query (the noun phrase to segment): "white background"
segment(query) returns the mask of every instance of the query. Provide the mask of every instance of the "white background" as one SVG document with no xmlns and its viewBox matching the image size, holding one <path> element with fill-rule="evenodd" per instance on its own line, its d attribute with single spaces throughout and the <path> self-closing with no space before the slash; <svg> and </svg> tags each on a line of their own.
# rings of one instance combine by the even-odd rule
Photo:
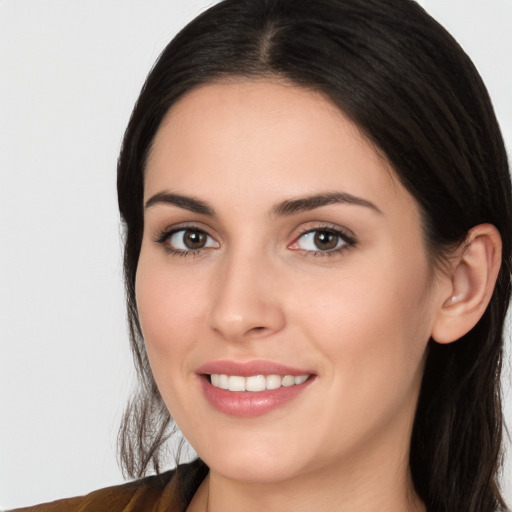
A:
<svg viewBox="0 0 512 512">
<path fill-rule="evenodd" d="M 116 159 L 125 125 L 144 78 L 161 50 L 180 27 L 213 2 L 204 0 L 0 0 L 0 508 L 9 508 L 78 494 L 123 481 L 115 460 L 115 442 L 119 418 L 133 380 L 125 324 L 119 228 L 115 186 Z M 508 147 L 512 152 L 512 0 L 422 0 L 422 4 L 452 32 L 475 61 L 490 89 Z M 505 468 L 504 491 L 512 504 L 511 460 Z M 508 422 L 512 425 L 512 399 L 510 391 L 506 397 Z M 509 388 L 510 373 L 507 365 L 504 386 Z"/>
</svg>

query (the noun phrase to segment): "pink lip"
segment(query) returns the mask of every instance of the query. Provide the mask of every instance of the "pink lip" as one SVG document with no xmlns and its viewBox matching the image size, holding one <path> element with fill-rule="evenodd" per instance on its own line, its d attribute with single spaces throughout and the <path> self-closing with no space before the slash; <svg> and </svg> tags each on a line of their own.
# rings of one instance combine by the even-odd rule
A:
<svg viewBox="0 0 512 512">
<path fill-rule="evenodd" d="M 201 366 L 196 372 L 199 376 L 203 393 L 208 402 L 218 411 L 229 415 L 248 418 L 264 415 L 294 400 L 315 380 L 314 375 L 301 384 L 288 387 L 281 387 L 277 389 L 258 392 L 234 392 L 214 387 L 210 382 L 208 376 L 214 373 L 240 376 L 267 375 L 313 375 L 311 371 L 298 369 L 268 361 L 253 361 L 242 363 L 231 361 L 214 361 Z"/>
<path fill-rule="evenodd" d="M 260 360 L 256 360 L 245 362 L 239 362 L 228 360 L 218 360 L 204 364 L 196 370 L 196 374 L 222 374 L 242 376 L 245 377 L 257 375 L 278 375 L 282 376 L 289 375 L 295 376 L 306 375 L 310 375 L 315 373 L 310 370 L 296 368 L 270 361 Z"/>
</svg>

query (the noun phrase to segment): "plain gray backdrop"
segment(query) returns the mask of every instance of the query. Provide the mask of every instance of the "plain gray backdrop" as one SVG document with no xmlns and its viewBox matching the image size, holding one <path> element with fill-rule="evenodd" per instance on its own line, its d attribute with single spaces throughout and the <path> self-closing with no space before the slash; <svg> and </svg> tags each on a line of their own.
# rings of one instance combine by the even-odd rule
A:
<svg viewBox="0 0 512 512">
<path fill-rule="evenodd" d="M 115 441 L 120 417 L 133 380 L 125 321 L 121 263 L 120 229 L 115 192 L 115 168 L 122 135 L 141 85 L 157 56 L 177 30 L 214 1 L 203 0 L 0 0 L 0 457 L 0 508 L 10 508 L 79 494 L 123 481 L 115 458 Z M 475 62 L 490 90 L 510 154 L 512 145 L 512 0 L 421 0 L 421 4 L 453 33 Z M 508 458 L 503 483 L 505 494 L 512 504 L 512 465 Z M 507 390 L 506 415 L 512 425 L 512 397 Z M 510 369 L 506 363 L 503 386 L 509 391 Z"/>
</svg>

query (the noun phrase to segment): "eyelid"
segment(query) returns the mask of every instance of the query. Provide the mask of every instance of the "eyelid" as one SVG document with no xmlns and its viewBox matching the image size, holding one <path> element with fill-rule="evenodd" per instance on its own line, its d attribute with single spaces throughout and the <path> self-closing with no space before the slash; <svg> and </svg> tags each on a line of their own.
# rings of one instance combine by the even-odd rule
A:
<svg viewBox="0 0 512 512">
<path fill-rule="evenodd" d="M 157 233 L 153 239 L 154 242 L 162 245 L 169 254 L 181 256 L 194 255 L 198 255 L 204 251 L 220 247 L 220 244 L 216 237 L 211 234 L 208 229 L 200 225 L 195 224 L 185 223 L 186 224 L 181 224 L 169 226 L 157 232 Z M 178 249 L 171 246 L 168 242 L 173 236 L 182 231 L 194 231 L 204 233 L 209 238 L 214 241 L 216 245 L 215 247 L 207 246 L 195 249 Z"/>
<path fill-rule="evenodd" d="M 154 242 L 158 242 L 161 239 L 180 231 L 185 230 L 199 231 L 204 233 L 212 238 L 216 239 L 219 238 L 211 233 L 212 230 L 207 226 L 199 222 L 186 222 L 179 222 L 175 224 L 169 224 L 164 227 L 160 229 L 155 229 L 155 233 L 156 232 L 152 238 Z"/>
<path fill-rule="evenodd" d="M 334 255 L 357 245 L 358 241 L 356 236 L 350 229 L 329 223 L 314 223 L 303 227 L 299 233 L 294 237 L 292 243 L 288 245 L 288 248 L 298 251 L 302 251 L 309 255 L 323 256 Z M 313 250 L 303 249 L 299 247 L 293 247 L 304 235 L 315 232 L 324 232 L 332 234 L 339 237 L 345 243 L 338 247 L 328 250 L 320 250 L 322 249 Z"/>
</svg>

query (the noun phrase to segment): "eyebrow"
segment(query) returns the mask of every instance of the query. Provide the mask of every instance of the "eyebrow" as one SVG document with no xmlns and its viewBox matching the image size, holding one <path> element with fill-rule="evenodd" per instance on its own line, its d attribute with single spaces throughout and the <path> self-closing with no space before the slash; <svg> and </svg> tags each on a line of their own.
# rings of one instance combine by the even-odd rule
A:
<svg viewBox="0 0 512 512">
<path fill-rule="evenodd" d="M 170 204 L 190 211 L 199 214 L 210 216 L 214 216 L 215 214 L 214 208 L 204 201 L 195 198 L 172 193 L 167 192 L 160 192 L 154 195 L 146 202 L 145 207 L 147 209 L 152 206 L 158 204 Z"/>
<path fill-rule="evenodd" d="M 381 210 L 371 202 L 362 198 L 347 193 L 337 192 L 331 192 L 294 199 L 286 200 L 274 206 L 271 212 L 273 216 L 280 217 L 289 216 L 333 204 L 345 204 L 366 207 L 382 215 Z M 145 204 L 146 209 L 158 204 L 169 204 L 199 214 L 209 216 L 215 216 L 215 211 L 213 207 L 206 202 L 195 198 L 178 194 L 162 191 L 152 196 Z"/>
<path fill-rule="evenodd" d="M 362 198 L 347 193 L 339 192 L 332 192 L 300 198 L 287 200 L 275 206 L 272 210 L 273 215 L 279 217 L 292 215 L 315 209 L 324 206 L 335 204 L 346 204 L 366 207 L 382 215 L 381 211 L 377 206 L 371 202 Z"/>
</svg>

